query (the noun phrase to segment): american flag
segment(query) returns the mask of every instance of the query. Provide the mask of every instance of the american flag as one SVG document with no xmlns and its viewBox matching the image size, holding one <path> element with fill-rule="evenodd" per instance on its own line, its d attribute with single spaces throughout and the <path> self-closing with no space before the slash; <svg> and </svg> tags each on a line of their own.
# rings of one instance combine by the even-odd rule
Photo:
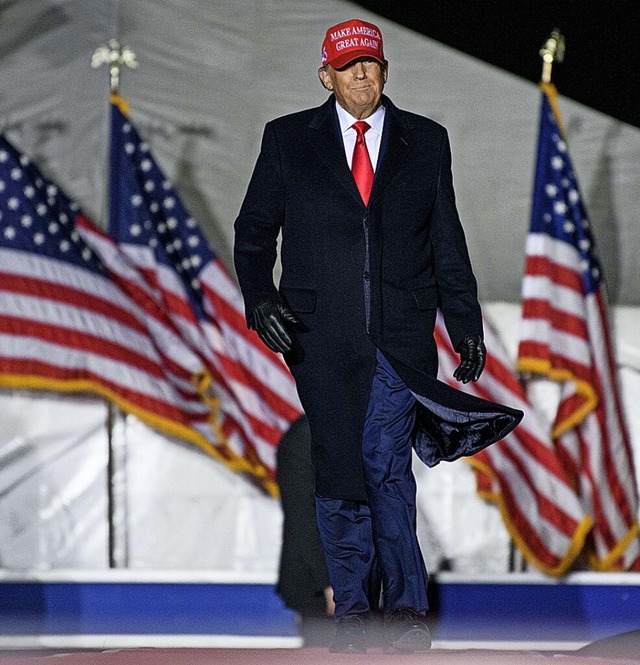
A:
<svg viewBox="0 0 640 665">
<path fill-rule="evenodd" d="M 267 349 L 254 332 L 247 329 L 242 298 L 237 285 L 210 247 L 198 224 L 185 208 L 172 184 L 160 169 L 150 152 L 148 144 L 139 134 L 128 116 L 126 104 L 122 98 L 113 97 L 111 107 L 111 154 L 109 234 L 145 278 L 147 286 L 166 311 L 185 342 L 207 367 L 212 378 L 209 389 L 217 401 L 220 423 L 219 435 L 222 443 L 248 463 L 253 473 L 268 490 L 275 487 L 275 452 L 282 434 L 301 413 L 293 379 L 281 358 Z"/>
<path fill-rule="evenodd" d="M 144 290 L 144 281 L 118 249 L 53 182 L 44 177 L 35 164 L 0 136 L 0 383 L 3 387 L 98 393 L 162 432 L 194 442 L 240 470 L 249 471 L 249 464 L 218 446 L 211 424 L 216 416 L 211 404 L 203 400 L 201 386 L 209 372 L 201 359 L 185 345 L 173 324 Z M 115 282 L 105 259 L 128 277 L 128 292 Z"/>
<path fill-rule="evenodd" d="M 619 394 L 601 266 L 568 151 L 557 100 L 557 92 L 551 84 L 543 84 L 539 138 L 530 232 L 527 240 L 521 335 L 517 367 L 521 372 L 545 376 L 561 385 L 561 396 L 552 433 L 558 457 L 575 486 L 584 511 L 594 522 L 585 549 L 591 566 L 598 570 L 640 570 L 637 512 L 638 504 L 632 454 Z"/>
<path fill-rule="evenodd" d="M 511 367 L 506 351 L 488 319 L 484 323 L 487 360 L 485 370 L 477 383 L 461 384 L 451 378 L 460 358 L 451 345 L 442 320 L 439 315 L 435 332 L 439 360 L 440 378 L 455 387 L 485 399 L 506 404 L 525 412 L 525 417 L 517 428 L 506 437 L 467 460 L 475 470 L 478 492 L 481 497 L 496 504 L 513 541 L 528 562 L 547 574 L 559 576 L 566 572 L 581 550 L 586 536 L 591 526 L 591 520 L 584 512 L 573 487 L 572 481 L 558 460 L 546 425 L 529 402 Z"/>
</svg>

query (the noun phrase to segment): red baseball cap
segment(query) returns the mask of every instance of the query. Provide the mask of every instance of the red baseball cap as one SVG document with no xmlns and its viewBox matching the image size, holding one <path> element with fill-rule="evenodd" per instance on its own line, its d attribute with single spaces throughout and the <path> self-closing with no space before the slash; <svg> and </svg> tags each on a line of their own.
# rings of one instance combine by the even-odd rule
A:
<svg viewBox="0 0 640 665">
<path fill-rule="evenodd" d="M 372 58 L 385 65 L 381 30 L 373 24 L 357 19 L 352 19 L 333 26 L 327 30 L 322 47 L 322 66 L 330 65 L 335 69 L 340 69 L 355 59 L 363 57 Z"/>
</svg>

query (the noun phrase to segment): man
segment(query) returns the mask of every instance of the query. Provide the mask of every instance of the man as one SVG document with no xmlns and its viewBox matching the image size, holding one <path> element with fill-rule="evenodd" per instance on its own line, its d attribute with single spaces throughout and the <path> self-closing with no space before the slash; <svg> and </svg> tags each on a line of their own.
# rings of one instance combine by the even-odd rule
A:
<svg viewBox="0 0 640 665">
<path fill-rule="evenodd" d="M 389 72 L 379 28 L 369 22 L 353 19 L 329 28 L 323 41 L 320 82 L 332 94 L 322 106 L 280 118 L 266 124 L 261 151 L 236 223 L 235 264 L 246 307 L 248 324 L 271 350 L 282 353 L 293 374 L 311 428 L 318 525 L 334 595 L 337 628 L 331 651 L 366 651 L 366 628 L 370 615 L 369 582 L 377 568 L 382 580 L 385 641 L 388 651 L 424 651 L 432 643 L 425 620 L 427 609 L 427 575 L 416 537 L 415 483 L 411 469 L 411 446 L 428 465 L 471 454 L 506 435 L 520 420 L 522 413 L 459 392 L 436 380 L 437 355 L 433 334 L 437 307 L 441 308 L 451 340 L 462 358 L 454 377 L 463 382 L 478 380 L 485 363 L 481 313 L 463 231 L 455 206 L 448 139 L 445 129 L 429 119 L 398 109 L 382 92 Z M 280 231 L 282 275 L 277 289 L 272 276 Z"/>
</svg>

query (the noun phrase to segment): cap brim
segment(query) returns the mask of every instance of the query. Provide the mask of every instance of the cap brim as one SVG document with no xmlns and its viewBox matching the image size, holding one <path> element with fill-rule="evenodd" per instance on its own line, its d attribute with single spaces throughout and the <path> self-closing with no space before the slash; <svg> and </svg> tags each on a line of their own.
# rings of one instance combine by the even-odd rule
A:
<svg viewBox="0 0 640 665">
<path fill-rule="evenodd" d="M 354 50 L 347 53 L 337 56 L 331 61 L 326 63 L 326 65 L 330 65 L 333 69 L 341 69 L 345 67 L 354 60 L 361 58 L 367 58 L 375 60 L 384 66 L 385 60 L 367 50 L 357 51 L 359 50 Z"/>
</svg>

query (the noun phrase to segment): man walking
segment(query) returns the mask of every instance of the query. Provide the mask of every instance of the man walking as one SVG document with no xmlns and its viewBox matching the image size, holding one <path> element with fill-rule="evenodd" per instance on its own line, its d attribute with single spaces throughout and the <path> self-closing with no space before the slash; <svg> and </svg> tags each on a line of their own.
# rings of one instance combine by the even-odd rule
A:
<svg viewBox="0 0 640 665">
<path fill-rule="evenodd" d="M 447 130 L 429 119 L 398 109 L 383 93 L 388 73 L 380 29 L 369 22 L 353 19 L 329 28 L 323 42 L 319 79 L 332 96 L 321 106 L 268 122 L 259 156 L 235 226 L 235 264 L 246 307 L 248 323 L 270 349 L 282 353 L 293 374 L 311 428 L 318 525 L 334 595 L 337 629 L 332 652 L 366 651 L 366 627 L 372 610 L 368 583 L 376 569 L 382 580 L 385 642 L 388 651 L 424 651 L 432 644 L 425 620 L 427 609 L 427 574 L 416 536 L 416 487 L 411 468 L 412 447 L 428 465 L 474 453 L 509 433 L 519 422 L 522 412 L 471 397 L 436 381 L 437 353 L 433 336 L 437 307 L 441 309 L 452 342 L 462 358 L 454 377 L 463 382 L 478 380 L 485 363 L 481 310 L 464 235 L 455 204 Z M 280 232 L 282 276 L 277 289 L 272 275 Z"/>
</svg>

